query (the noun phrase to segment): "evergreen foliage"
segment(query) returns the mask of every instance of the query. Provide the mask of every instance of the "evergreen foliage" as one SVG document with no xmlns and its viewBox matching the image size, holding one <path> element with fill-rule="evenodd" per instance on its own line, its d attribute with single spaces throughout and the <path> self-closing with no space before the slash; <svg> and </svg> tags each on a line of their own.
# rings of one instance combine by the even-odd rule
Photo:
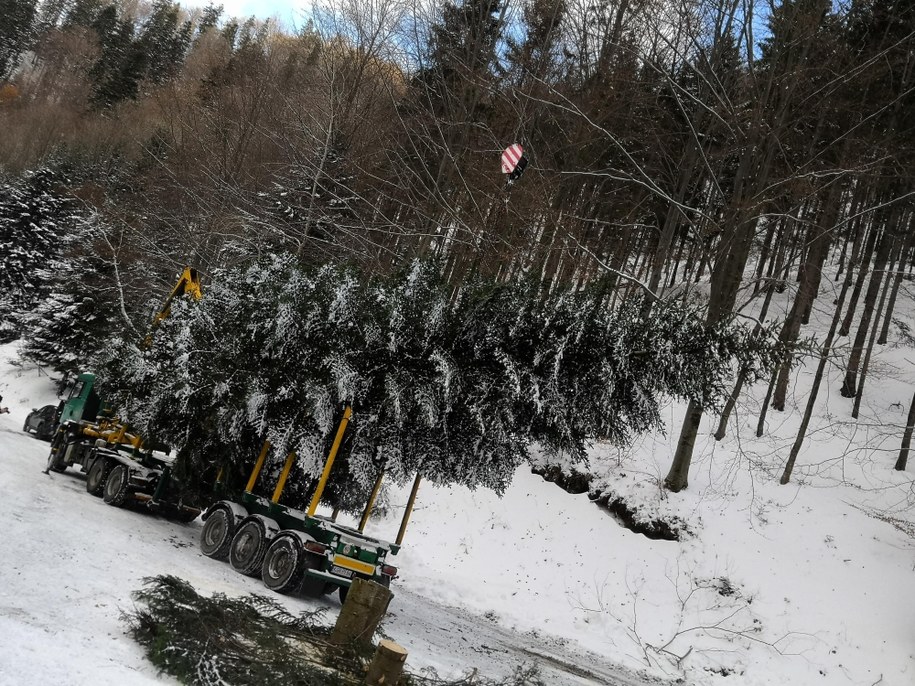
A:
<svg viewBox="0 0 915 686">
<path fill-rule="evenodd" d="M 142 82 L 162 83 L 176 74 L 181 67 L 191 43 L 193 28 L 189 21 L 180 21 L 178 5 L 164 0 L 155 0 L 145 21 L 139 23 L 116 4 L 102 4 L 96 0 L 79 0 L 70 7 L 64 21 L 65 26 L 90 28 L 98 40 L 100 54 L 88 72 L 94 84 L 90 102 L 98 109 L 111 108 L 120 102 L 138 98 Z"/>
<path fill-rule="evenodd" d="M 144 607 L 124 615 L 133 636 L 146 650 L 147 656 L 161 671 L 176 677 L 183 683 L 204 686 L 246 686 L 345 686 L 363 684 L 370 653 L 350 646 L 336 647 L 328 643 L 330 629 L 323 620 L 323 609 L 294 615 L 273 599 L 257 595 L 231 599 L 220 593 L 208 597 L 200 596 L 188 582 L 173 576 L 163 575 L 144 579 L 144 587 L 133 595 Z M 482 677 L 473 677 L 473 683 L 482 686 L 543 686 L 535 668 L 518 666 L 513 676 L 498 682 Z M 433 672 L 425 669 L 423 675 L 405 672 L 399 683 L 403 686 L 458 686 L 469 682 L 463 678 L 453 682 L 438 679 Z"/>
<path fill-rule="evenodd" d="M 18 337 L 20 333 L 16 321 L 16 314 L 34 308 L 47 293 L 47 264 L 59 255 L 62 238 L 82 224 L 82 214 L 73 199 L 62 194 L 58 189 L 66 179 L 62 173 L 46 168 L 24 174 L 18 181 L 0 186 L 0 342 L 7 342 Z"/>
<path fill-rule="evenodd" d="M 0 0 L 0 84 L 9 77 L 19 64 L 22 55 L 28 48 L 33 36 L 33 24 L 36 16 L 37 0 Z"/>
<path fill-rule="evenodd" d="M 77 230 L 63 238 L 61 254 L 36 272 L 47 292 L 34 308 L 23 311 L 16 316 L 17 329 L 21 332 L 22 344 L 19 352 L 25 357 L 50 367 L 65 377 L 75 375 L 86 370 L 87 361 L 101 350 L 120 318 L 110 316 L 116 309 L 114 287 L 110 273 L 110 268 L 94 249 L 93 241 L 101 228 L 92 220 L 77 225 Z"/>
<path fill-rule="evenodd" d="M 633 434 L 660 427 L 659 402 L 665 396 L 689 399 L 710 407 L 722 400 L 735 357 L 757 373 L 776 353 L 766 338 L 752 338 L 744 328 L 732 325 L 706 329 L 696 308 L 673 302 L 658 302 L 647 320 L 640 319 L 637 301 L 611 311 L 598 288 L 545 295 L 528 283 L 474 282 L 453 298 L 435 263 L 417 262 L 391 279 L 366 279 L 352 269 L 328 266 L 307 272 L 290 257 L 277 256 L 247 268 L 216 273 L 200 303 L 178 303 L 159 330 L 149 351 L 124 342 L 113 347 L 95 367 L 105 371 L 105 395 L 122 407 L 122 415 L 145 435 L 153 435 L 177 449 L 184 478 L 225 468 L 241 482 L 265 438 L 275 446 L 274 472 L 289 452 L 298 454 L 299 482 L 307 485 L 321 467 L 342 405 L 351 404 L 355 413 L 348 434 L 346 469 L 335 469 L 339 487 L 327 496 L 333 504 L 347 507 L 359 503 L 381 469 L 400 482 L 418 472 L 427 480 L 504 490 L 533 442 L 581 460 L 592 441 L 626 442 Z"/>
</svg>

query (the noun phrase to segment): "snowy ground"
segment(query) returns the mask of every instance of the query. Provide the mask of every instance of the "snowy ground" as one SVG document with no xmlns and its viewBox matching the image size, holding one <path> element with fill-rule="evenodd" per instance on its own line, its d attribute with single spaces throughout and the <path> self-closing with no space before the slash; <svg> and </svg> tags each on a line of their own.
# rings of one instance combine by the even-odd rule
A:
<svg viewBox="0 0 915 686">
<path fill-rule="evenodd" d="M 54 401 L 53 389 L 45 377 L 38 377 L 33 369 L 20 373 L 3 362 L 0 368 L 0 392 L 12 412 L 0 416 L 0 490 L 0 520 L 6 522 L 0 547 L 0 684 L 142 684 L 174 681 L 158 675 L 126 632 L 120 613 L 131 608 L 130 592 L 140 587 L 142 577 L 174 573 L 204 592 L 223 592 L 233 595 L 267 592 L 259 581 L 235 574 L 228 565 L 205 558 L 196 548 L 201 524 L 180 525 L 140 512 L 112 508 L 85 493 L 84 477 L 77 471 L 43 475 L 49 445 L 21 431 L 28 409 Z M 444 676 L 459 676 L 475 668 L 490 677 L 506 676 L 519 664 L 539 663 L 547 683 L 561 685 L 613 684 L 636 686 L 657 682 L 616 665 L 612 657 L 591 654 L 566 639 L 552 635 L 548 626 L 522 633 L 499 621 L 502 602 L 493 603 L 496 613 L 485 616 L 466 609 L 446 577 L 439 586 L 427 578 L 419 560 L 402 556 L 403 582 L 395 584 L 395 599 L 382 630 L 409 649 L 411 670 L 432 666 Z M 341 608 L 335 594 L 322 602 L 302 598 L 282 599 L 290 608 L 300 610 L 329 605 L 331 620 Z M 531 478 L 529 498 L 571 498 L 545 482 Z M 510 559 L 501 554 L 489 563 L 489 575 L 505 577 Z M 441 561 L 442 545 L 430 547 L 431 558 Z M 522 584 L 517 584 L 522 603 L 531 601 Z M 452 506 L 466 508 L 470 501 L 454 499 Z M 416 513 L 427 512 L 429 506 L 420 504 Z M 484 581 L 479 598 L 488 597 Z M 423 534 L 417 530 L 417 546 Z"/>
<path fill-rule="evenodd" d="M 860 422 L 850 422 L 850 402 L 838 395 L 840 368 L 832 369 L 791 485 L 778 486 L 778 477 L 800 417 L 815 362 L 799 368 L 788 413 L 770 413 L 766 436 L 753 439 L 762 383 L 742 400 L 730 436 L 719 444 L 706 435 L 715 428 L 708 418 L 698 442 L 688 490 L 672 496 L 659 488 L 675 445 L 680 408 L 669 407 L 670 436 L 648 436 L 623 455 L 597 446 L 591 465 L 610 487 L 645 507 L 684 519 L 694 535 L 681 542 L 649 540 L 624 528 L 585 495 L 572 496 L 526 472 L 520 472 L 502 500 L 485 491 L 423 487 L 401 555 L 393 616 L 386 621 L 385 632 L 408 647 L 413 668 L 434 665 L 450 675 L 474 667 L 497 677 L 524 660 L 542 662 L 551 684 L 634 683 L 682 676 L 688 684 L 741 685 L 909 686 L 915 683 L 915 487 L 915 454 L 906 474 L 892 471 L 915 377 L 914 351 L 889 345 L 875 359 Z M 1 516 L 6 523 L 0 553 L 0 683 L 143 683 L 157 679 L 117 617 L 143 576 L 166 572 L 185 578 L 202 591 L 259 592 L 260 584 L 200 555 L 195 547 L 200 524 L 184 526 L 132 512 L 114 510 L 85 493 L 80 475 L 41 475 L 48 446 L 20 432 L 27 409 L 53 400 L 47 380 L 2 363 L 14 351 L 0 348 L 0 391 L 12 414 L 0 416 Z M 375 533 L 392 538 L 406 493 L 395 491 L 391 518 L 373 523 Z M 311 607 L 308 600 L 291 600 L 292 606 Z M 816 312 L 820 329 L 829 313 Z"/>
</svg>

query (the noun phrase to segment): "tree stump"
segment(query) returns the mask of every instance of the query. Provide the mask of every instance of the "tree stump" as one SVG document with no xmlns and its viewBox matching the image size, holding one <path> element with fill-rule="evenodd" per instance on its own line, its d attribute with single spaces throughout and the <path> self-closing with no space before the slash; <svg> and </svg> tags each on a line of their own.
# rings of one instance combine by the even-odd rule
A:
<svg viewBox="0 0 915 686">
<path fill-rule="evenodd" d="M 382 639 L 369 666 L 365 682 L 366 686 L 396 686 L 401 677 L 407 656 L 406 649 L 391 641 Z"/>
<path fill-rule="evenodd" d="M 388 588 L 374 582 L 357 578 L 353 581 L 331 636 L 331 642 L 337 645 L 343 645 L 351 643 L 371 644 L 373 634 L 386 612 L 393 595 Z"/>
</svg>

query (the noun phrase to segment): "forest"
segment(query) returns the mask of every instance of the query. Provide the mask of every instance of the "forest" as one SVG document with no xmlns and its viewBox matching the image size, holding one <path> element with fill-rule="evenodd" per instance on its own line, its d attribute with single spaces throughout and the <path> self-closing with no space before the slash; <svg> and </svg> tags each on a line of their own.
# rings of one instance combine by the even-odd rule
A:
<svg viewBox="0 0 915 686">
<path fill-rule="evenodd" d="M 804 355 L 845 370 L 842 395 L 861 403 L 872 349 L 886 342 L 901 288 L 912 272 L 915 230 L 915 4 L 901 0 L 796 0 L 759 4 L 751 0 L 468 0 L 413 4 L 397 0 L 323 0 L 310 8 L 298 27 L 224 15 L 221 7 L 187 8 L 162 0 L 0 0 L 0 341 L 20 339 L 24 354 L 68 375 L 99 359 L 112 369 L 113 391 L 141 424 L 155 418 L 139 389 L 163 399 L 183 392 L 153 379 L 148 364 L 198 373 L 187 361 L 206 321 L 226 326 L 234 311 L 251 315 L 235 329 L 206 328 L 222 341 L 256 323 L 259 310 L 308 317 L 284 288 L 256 281 L 264 274 L 286 272 L 283 283 L 301 283 L 321 273 L 334 284 L 388 279 L 393 292 L 425 269 L 434 270 L 427 301 L 453 314 L 465 303 L 492 303 L 491 292 L 523 294 L 497 311 L 557 312 L 571 299 L 600 304 L 593 319 L 621 332 L 618 337 L 585 336 L 580 352 L 629 371 L 634 350 L 627 326 L 654 321 L 642 376 L 603 404 L 587 400 L 595 418 L 629 407 L 631 423 L 580 430 L 525 406 L 526 435 L 507 429 L 487 448 L 516 464 L 520 441 L 541 441 L 573 453 L 590 440 L 619 438 L 657 423 L 649 399 L 671 394 L 690 403 L 664 485 L 674 493 L 687 487 L 693 447 L 704 414 L 716 413 L 721 439 L 742 389 L 759 378 L 770 386 L 758 428 L 769 411 L 785 412 L 794 363 Z M 151 352 L 137 346 L 157 306 L 185 264 L 201 270 L 224 300 L 166 324 Z M 513 184 L 499 171 L 502 149 L 519 142 L 530 165 Z M 809 340 L 801 334 L 815 304 L 835 312 L 825 340 Z M 232 400 L 239 417 L 247 411 L 245 446 L 265 427 L 250 396 Z M 781 481 L 789 481 L 820 384 L 816 380 Z M 506 466 L 480 477 L 467 462 L 465 480 L 498 486 Z M 773 295 L 788 293 L 792 302 L 784 319 L 768 314 Z M 274 420 L 291 421 L 292 392 L 278 401 Z M 691 364 L 659 380 L 650 372 L 669 361 Z M 896 468 L 905 469 L 915 401 L 908 422 Z M 580 408 L 568 391 L 554 399 L 558 414 Z M 357 372 L 347 368 L 322 383 L 338 389 Z M 323 313 L 335 322 L 334 289 L 325 289 Z M 684 377 L 699 371 L 710 387 L 689 389 Z M 385 446 L 395 453 L 411 445 L 390 435 Z M 228 385 L 207 397 L 213 404 L 233 395 Z M 262 350 L 284 349 L 265 333 Z M 840 360 L 833 349 L 842 336 L 849 342 Z M 388 386 L 371 397 L 401 397 Z M 702 355 L 682 341 L 703 340 Z M 432 310 L 413 311 L 417 327 Z M 424 444 L 425 455 L 452 448 Z M 362 319 L 364 346 L 374 330 Z M 834 277 L 837 295 L 820 293 Z M 431 405 L 413 398 L 419 416 Z M 468 435 L 466 455 L 480 448 Z M 225 308 L 229 298 L 251 307 Z"/>
</svg>

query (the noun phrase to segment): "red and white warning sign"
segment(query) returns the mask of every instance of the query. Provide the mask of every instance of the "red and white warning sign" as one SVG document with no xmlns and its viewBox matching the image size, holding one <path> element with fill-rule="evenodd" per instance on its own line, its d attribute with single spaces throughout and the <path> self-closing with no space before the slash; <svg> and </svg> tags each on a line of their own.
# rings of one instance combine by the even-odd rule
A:
<svg viewBox="0 0 915 686">
<path fill-rule="evenodd" d="M 522 157 L 523 151 L 523 147 L 519 144 L 514 144 L 503 151 L 501 158 L 501 168 L 503 173 L 508 174 L 515 170 L 515 169 Z"/>
</svg>

